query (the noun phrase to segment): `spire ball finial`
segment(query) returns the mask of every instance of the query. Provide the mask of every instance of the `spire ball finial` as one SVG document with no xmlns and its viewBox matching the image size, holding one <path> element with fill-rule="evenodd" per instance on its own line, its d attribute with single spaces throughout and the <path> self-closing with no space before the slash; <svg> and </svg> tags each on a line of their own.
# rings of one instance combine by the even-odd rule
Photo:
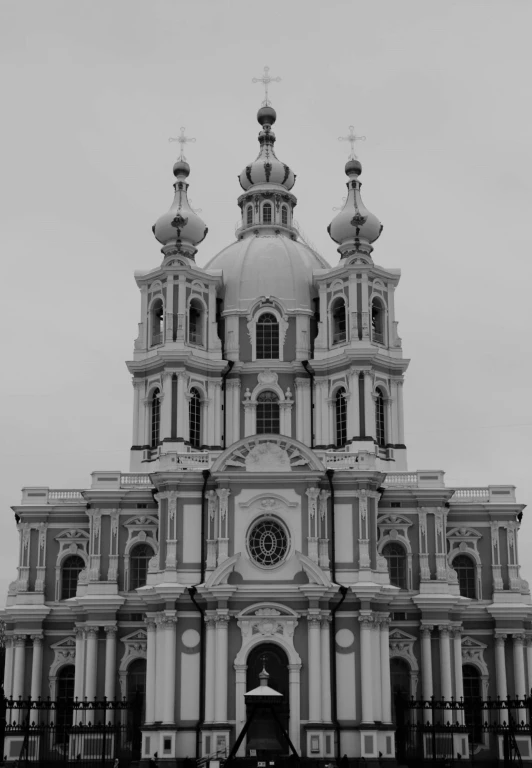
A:
<svg viewBox="0 0 532 768">
<path fill-rule="evenodd" d="M 252 81 L 254 83 L 262 83 L 264 87 L 265 91 L 265 98 L 261 106 L 265 107 L 271 106 L 271 103 L 268 98 L 268 87 L 270 83 L 275 82 L 280 82 L 282 78 L 278 77 L 274 78 L 269 75 L 269 67 L 265 65 L 263 76 L 260 78 L 253 78 Z"/>
<path fill-rule="evenodd" d="M 351 152 L 349 156 L 349 160 L 358 160 L 354 150 L 356 141 L 365 141 L 367 137 L 363 136 L 356 136 L 354 130 L 354 126 L 350 125 L 349 128 L 350 132 L 348 136 L 344 137 L 338 137 L 338 141 L 346 141 L 350 142 L 351 146 Z"/>
</svg>

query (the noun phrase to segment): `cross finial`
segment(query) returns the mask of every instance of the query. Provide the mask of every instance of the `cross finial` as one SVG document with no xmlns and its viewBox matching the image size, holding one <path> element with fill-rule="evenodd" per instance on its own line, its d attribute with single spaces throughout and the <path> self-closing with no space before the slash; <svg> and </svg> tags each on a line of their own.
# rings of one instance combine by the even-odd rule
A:
<svg viewBox="0 0 532 768">
<path fill-rule="evenodd" d="M 282 78 L 278 77 L 274 78 L 269 75 L 269 67 L 265 65 L 263 76 L 260 78 L 253 78 L 252 81 L 254 83 L 262 83 L 265 89 L 265 98 L 263 102 L 262 101 L 262 106 L 270 106 L 271 104 L 268 98 L 268 87 L 271 82 L 280 82 Z"/>
<path fill-rule="evenodd" d="M 355 146 L 355 142 L 358 140 L 362 141 L 366 140 L 366 136 L 356 136 L 354 130 L 354 126 L 349 126 L 349 130 L 350 132 L 348 136 L 344 137 L 339 137 L 338 140 L 341 141 L 349 141 L 351 145 L 351 152 L 349 158 L 350 160 L 357 159 L 357 157 L 354 150 Z"/>
<path fill-rule="evenodd" d="M 179 142 L 181 146 L 181 152 L 178 160 L 186 160 L 184 153 L 184 145 L 187 143 L 195 143 L 197 138 L 185 137 L 185 127 L 180 128 L 181 135 L 177 137 L 173 137 L 169 138 L 169 142 Z"/>
</svg>

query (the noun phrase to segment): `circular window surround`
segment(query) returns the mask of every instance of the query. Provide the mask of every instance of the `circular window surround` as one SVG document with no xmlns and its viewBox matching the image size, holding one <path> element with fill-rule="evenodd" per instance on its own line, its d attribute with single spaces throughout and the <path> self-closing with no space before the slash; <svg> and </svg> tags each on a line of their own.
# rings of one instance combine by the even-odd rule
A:
<svg viewBox="0 0 532 768">
<path fill-rule="evenodd" d="M 291 539 L 289 531 L 285 523 L 279 517 L 270 514 L 261 516 L 254 519 L 250 525 L 246 534 L 246 542 L 247 552 L 251 562 L 258 568 L 269 571 L 281 566 L 286 562 L 291 549 Z M 264 564 L 258 561 L 253 554 L 250 542 L 251 537 L 255 529 L 260 525 L 269 522 L 273 523 L 278 526 L 284 534 L 285 540 L 285 547 L 284 552 L 277 562 L 271 564 Z"/>
</svg>

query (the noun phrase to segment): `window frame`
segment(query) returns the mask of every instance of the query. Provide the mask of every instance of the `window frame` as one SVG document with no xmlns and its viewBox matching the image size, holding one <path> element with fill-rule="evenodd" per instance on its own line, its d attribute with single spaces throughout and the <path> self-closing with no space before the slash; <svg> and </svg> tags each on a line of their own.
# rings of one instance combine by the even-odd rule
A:
<svg viewBox="0 0 532 768">
<path fill-rule="evenodd" d="M 452 561 L 452 566 L 457 572 L 460 595 L 467 598 L 475 600 L 477 599 L 477 564 L 471 556 L 467 552 L 458 551 Z M 456 563 L 460 558 L 467 559 L 469 564 L 470 574 L 468 589 L 472 587 L 472 594 L 466 594 L 462 592 L 462 585 L 463 583 L 460 577 L 460 571 L 465 569 L 456 566 Z"/>
<path fill-rule="evenodd" d="M 274 389 L 265 388 L 257 395 L 256 402 L 255 430 L 256 434 L 272 434 L 281 435 L 281 414 L 280 399 L 278 394 Z M 277 407 L 277 431 L 267 430 L 259 431 L 259 409 L 262 403 L 267 403 L 275 403 Z M 270 422 L 274 422 L 275 417 L 271 416 L 263 416 L 261 420 L 265 422 L 269 419 Z M 274 397 L 268 400 L 261 399 L 268 395 L 272 395 Z"/>
<path fill-rule="evenodd" d="M 162 392 L 160 386 L 156 386 L 150 391 L 149 400 L 149 422 L 148 443 L 152 451 L 156 450 L 159 446 L 161 441 L 161 408 Z M 154 433 L 154 426 L 156 422 L 157 428 Z M 155 414 L 157 418 L 155 422 Z"/>
<path fill-rule="evenodd" d="M 265 225 L 269 225 L 274 223 L 274 210 L 273 206 L 269 201 L 265 201 L 262 205 L 261 210 L 261 223 Z M 265 216 L 265 212 L 268 208 L 269 212 L 269 220 L 267 221 Z"/>
<path fill-rule="evenodd" d="M 381 346 L 387 346 L 387 308 L 384 299 L 378 295 L 373 295 L 369 305 L 370 309 L 369 313 L 370 315 L 369 321 L 370 329 L 370 338 L 372 342 Z M 373 323 L 373 312 L 374 306 L 379 310 L 381 330 L 380 331 L 374 330 Z"/>
<path fill-rule="evenodd" d="M 253 205 L 249 203 L 246 207 L 245 212 L 245 226 L 252 226 L 253 224 Z"/>
<path fill-rule="evenodd" d="M 345 387 L 343 385 L 337 388 L 333 396 L 334 398 L 334 444 L 336 448 L 343 448 L 347 443 L 347 392 Z M 341 416 L 342 418 L 342 426 L 339 428 L 339 422 Z M 339 404 L 343 404 L 340 414 L 339 412 Z M 341 438 L 343 434 L 343 440 Z"/>
<path fill-rule="evenodd" d="M 281 207 L 281 222 L 282 226 L 288 227 L 289 225 L 289 216 L 288 207 L 285 203 Z"/>
<path fill-rule="evenodd" d="M 252 307 L 248 316 L 247 326 L 252 348 L 252 362 L 258 361 L 266 366 L 270 363 L 283 362 L 284 344 L 288 327 L 288 322 L 285 318 L 282 310 L 274 304 L 263 306 L 264 297 L 256 302 L 254 307 Z M 274 359 L 257 358 L 257 324 L 261 316 L 266 313 L 271 313 L 276 319 L 278 324 L 279 334 L 279 357 Z"/>
<path fill-rule="evenodd" d="M 150 349 L 164 344 L 165 338 L 165 330 L 164 326 L 165 312 L 165 304 L 163 295 L 159 294 L 154 296 L 150 304 L 149 311 L 149 327 L 148 348 Z M 161 306 L 161 316 L 158 334 L 154 334 L 155 308 L 159 302 Z M 155 338 L 157 335 L 157 341 Z"/>
<path fill-rule="evenodd" d="M 379 448 L 384 449 L 387 444 L 386 402 L 386 397 L 381 387 L 377 386 L 374 391 L 375 411 L 375 439 Z"/>
<path fill-rule="evenodd" d="M 348 306 L 346 297 L 343 293 L 333 296 L 329 304 L 329 311 L 330 347 L 333 348 L 341 346 L 349 342 L 348 313 L 347 308 Z M 340 302 L 342 302 L 344 310 L 344 338 L 335 341 L 335 337 L 339 334 L 335 332 L 336 322 L 334 313 L 335 311 L 335 306 Z"/>
<path fill-rule="evenodd" d="M 255 355 L 257 360 L 266 361 L 278 361 L 280 358 L 280 331 L 278 319 L 273 313 L 265 311 L 260 313 L 256 321 L 255 330 Z M 271 333 L 269 339 L 266 339 L 262 331 L 262 338 L 259 338 L 259 328 L 267 328 L 270 326 L 276 329 L 276 339 L 274 339 L 275 333 Z M 259 356 L 259 350 L 263 352 L 268 345 L 271 349 L 277 352 L 276 356 Z M 274 322 L 268 323 L 263 322 L 265 317 L 272 318 Z"/>
<path fill-rule="evenodd" d="M 188 395 L 188 413 L 189 417 L 188 432 L 189 433 L 188 437 L 190 446 L 198 450 L 200 449 L 204 442 L 203 437 L 203 398 L 202 393 L 197 386 L 193 385 L 190 389 Z M 192 439 L 192 414 L 193 402 L 197 404 L 197 428 L 194 430 L 197 435 L 197 444 Z"/>
<path fill-rule="evenodd" d="M 391 585 L 397 587 L 402 590 L 409 590 L 409 581 L 408 574 L 409 570 L 408 563 L 408 552 L 402 542 L 395 540 L 388 540 L 383 546 L 381 552 L 381 556 L 385 558 L 387 562 L 389 576 Z M 388 547 L 399 547 L 402 553 L 403 573 L 403 580 L 404 584 L 398 584 L 392 580 L 392 569 L 389 556 L 386 556 L 385 551 Z"/>
<path fill-rule="evenodd" d="M 128 591 L 131 592 L 146 585 L 149 571 L 149 561 L 155 554 L 148 541 L 136 541 L 129 551 L 129 569 L 128 574 L 129 576 Z M 149 550 L 151 550 L 151 556 L 146 558 L 146 580 L 144 584 L 140 584 L 133 586 L 134 581 L 133 576 L 132 562 L 135 556 L 134 554 L 136 549 L 145 546 Z"/>
<path fill-rule="evenodd" d="M 207 311 L 205 303 L 201 297 L 196 294 L 194 294 L 189 297 L 187 312 L 187 344 L 194 347 L 207 349 L 206 339 Z M 200 341 L 191 339 L 191 314 L 192 310 L 197 311 L 199 314 L 201 324 L 199 336 L 200 336 Z M 194 303 L 199 304 L 199 308 Z"/>
<path fill-rule="evenodd" d="M 76 596 L 80 573 L 86 568 L 86 563 L 79 553 L 68 553 L 63 559 L 61 563 L 60 570 L 61 578 L 59 598 L 61 601 L 70 599 Z M 65 585 L 65 568 L 68 561 L 73 559 L 77 558 L 82 564 L 77 573 L 75 584 L 75 589 L 73 590 L 73 594 L 69 594 L 68 596 L 64 597 Z"/>
</svg>

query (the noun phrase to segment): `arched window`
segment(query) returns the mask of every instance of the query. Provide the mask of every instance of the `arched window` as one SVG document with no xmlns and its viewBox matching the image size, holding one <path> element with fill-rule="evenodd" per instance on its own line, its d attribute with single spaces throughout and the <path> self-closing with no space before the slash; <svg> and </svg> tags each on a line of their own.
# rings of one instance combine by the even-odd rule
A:
<svg viewBox="0 0 532 768">
<path fill-rule="evenodd" d="M 273 391 L 265 391 L 260 393 L 257 399 L 256 420 L 256 434 L 280 434 L 280 412 L 278 396 Z"/>
<path fill-rule="evenodd" d="M 376 437 L 377 443 L 380 447 L 384 447 L 386 443 L 385 424 L 384 399 L 383 394 L 380 388 L 377 388 L 375 392 L 375 408 L 376 430 Z"/>
<path fill-rule="evenodd" d="M 85 568 L 85 564 L 82 558 L 78 555 L 69 555 L 63 562 L 61 570 L 61 599 L 64 600 L 69 599 L 76 596 L 78 579 L 80 572 Z"/>
<path fill-rule="evenodd" d="M 469 556 L 463 554 L 456 556 L 452 562 L 452 566 L 456 571 L 458 575 L 458 581 L 461 596 L 474 599 L 476 598 L 476 568 L 475 564 Z"/>
<path fill-rule="evenodd" d="M 189 343 L 195 345 L 200 346 L 204 346 L 204 313 L 203 306 L 198 299 L 193 299 L 190 301 L 189 312 Z"/>
<path fill-rule="evenodd" d="M 340 298 L 335 299 L 331 307 L 332 331 L 332 344 L 334 345 L 346 342 L 347 338 L 346 311 L 345 299 L 338 297 Z"/>
<path fill-rule="evenodd" d="M 154 556 L 154 552 L 150 546 L 144 543 L 139 543 L 133 547 L 130 553 L 129 566 L 130 575 L 129 584 L 130 592 L 146 585 L 147 581 L 148 568 L 150 559 Z"/>
<path fill-rule="evenodd" d="M 286 205 L 283 205 L 281 209 L 281 216 L 282 224 L 285 226 L 289 225 L 288 224 L 288 209 Z"/>
<path fill-rule="evenodd" d="M 335 397 L 335 419 L 336 425 L 335 443 L 338 448 L 344 446 L 347 440 L 347 405 L 345 388 L 342 387 L 337 390 Z"/>
<path fill-rule="evenodd" d="M 256 359 L 279 359 L 279 324 L 276 317 L 270 313 L 265 313 L 259 316 L 256 326 Z"/>
<path fill-rule="evenodd" d="M 252 224 L 253 222 L 253 209 L 252 205 L 248 205 L 246 211 L 246 222 L 248 226 Z"/>
<path fill-rule="evenodd" d="M 160 390 L 157 388 L 153 390 L 151 397 L 150 430 L 150 442 L 151 448 L 155 448 L 158 446 L 160 435 Z"/>
<path fill-rule="evenodd" d="M 391 584 L 402 589 L 407 589 L 407 558 L 405 550 L 401 545 L 395 542 L 392 542 L 385 545 L 381 553 L 387 561 L 390 579 Z"/>
<path fill-rule="evenodd" d="M 201 397 L 199 391 L 195 388 L 190 389 L 189 410 L 189 435 L 190 445 L 195 448 L 199 448 L 201 444 Z"/>
<path fill-rule="evenodd" d="M 162 344 L 163 340 L 163 326 L 164 308 L 162 299 L 158 299 L 152 304 L 151 313 L 151 346 Z"/>
<path fill-rule="evenodd" d="M 384 344 L 385 342 L 385 309 L 380 299 L 376 298 L 372 300 L 371 313 L 371 325 L 372 339 L 375 343 Z"/>
<path fill-rule="evenodd" d="M 263 218 L 263 222 L 264 224 L 268 224 L 272 222 L 272 207 L 270 203 L 265 203 L 263 206 L 262 212 Z"/>
<path fill-rule="evenodd" d="M 483 734 L 483 711 L 479 705 L 482 700 L 481 679 L 479 670 L 474 666 L 470 664 L 465 664 L 462 669 L 463 677 L 463 696 L 465 716 L 465 725 L 471 730 L 473 743 L 481 743 Z"/>
<path fill-rule="evenodd" d="M 68 665 L 61 668 L 57 678 L 56 701 L 56 740 L 63 744 L 67 739 L 67 733 L 63 729 L 72 725 L 73 715 L 75 669 L 75 665 Z"/>
</svg>

